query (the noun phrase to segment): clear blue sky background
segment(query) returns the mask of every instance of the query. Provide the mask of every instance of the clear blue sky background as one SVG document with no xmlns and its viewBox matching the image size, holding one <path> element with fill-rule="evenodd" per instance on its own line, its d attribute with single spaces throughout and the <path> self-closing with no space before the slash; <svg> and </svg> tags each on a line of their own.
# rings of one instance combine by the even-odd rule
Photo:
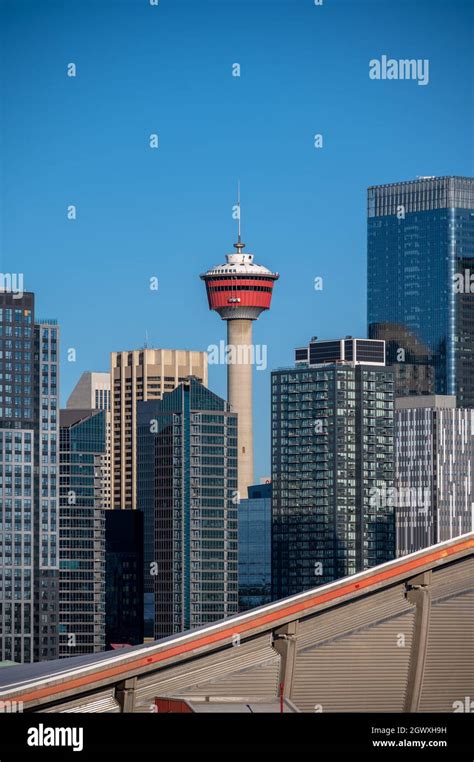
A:
<svg viewBox="0 0 474 762">
<path fill-rule="evenodd" d="M 161 0 L 155 8 L 146 0 L 10 0 L 1 3 L 2 51 L 2 188 L 1 271 L 25 273 L 26 287 L 37 293 L 37 316 L 58 318 L 62 331 L 62 403 L 84 369 L 108 369 L 109 351 L 141 347 L 148 331 L 150 346 L 203 349 L 225 337 L 225 323 L 209 311 L 199 273 L 223 260 L 236 238 L 232 213 L 237 179 L 241 178 L 243 239 L 258 261 L 280 272 L 272 309 L 254 325 L 255 342 L 269 344 L 269 369 L 255 374 L 256 476 L 270 473 L 270 368 L 293 363 L 293 347 L 306 343 L 313 334 L 324 338 L 366 334 L 366 244 L 365 197 L 367 185 L 431 175 L 473 174 L 473 4 L 459 0 L 326 0 L 320 8 L 311 0 Z M 423 87 L 412 81 L 370 81 L 368 60 L 382 56 L 430 59 L 430 85 Z M 225 367 L 210 367 L 210 388 L 225 397 Z M 77 221 L 66 220 L 67 204 L 77 204 Z M 149 149 L 149 133 L 159 133 L 160 149 Z M 324 134 L 324 149 L 313 148 L 314 133 Z M 65 76 L 68 62 L 77 64 L 77 78 Z M 67 363 L 66 349 L 77 349 L 77 363 Z M 148 290 L 151 276 L 159 277 L 159 293 Z M 316 276 L 324 277 L 324 291 L 313 290 Z M 231 76 L 234 62 L 241 64 L 241 78 Z"/>
</svg>

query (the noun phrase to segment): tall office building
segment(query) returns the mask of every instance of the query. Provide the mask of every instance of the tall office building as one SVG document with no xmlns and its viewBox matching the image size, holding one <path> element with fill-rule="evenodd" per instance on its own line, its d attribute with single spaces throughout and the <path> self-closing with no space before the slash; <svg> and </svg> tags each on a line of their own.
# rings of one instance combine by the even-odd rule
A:
<svg viewBox="0 0 474 762">
<path fill-rule="evenodd" d="M 239 611 L 245 611 L 270 602 L 272 593 L 271 574 L 271 483 L 251 485 L 248 489 L 248 498 L 240 500 L 238 508 L 238 528 L 239 595 Z"/>
<path fill-rule="evenodd" d="M 237 415 L 231 412 L 229 404 L 192 377 L 159 400 L 138 403 L 138 487 L 140 504 L 144 506 L 145 522 L 148 514 L 154 515 L 155 543 L 153 556 L 145 543 L 145 586 L 150 578 L 154 584 L 155 600 L 155 637 L 162 637 L 208 623 L 238 613 L 237 524 L 238 520 L 237 479 Z"/>
<path fill-rule="evenodd" d="M 183 350 L 145 349 L 111 353 L 111 507 L 120 509 L 137 508 L 136 461 L 136 406 L 139 401 L 161 399 L 164 393 L 175 388 L 189 375 L 195 375 L 206 387 L 208 382 L 207 373 L 207 356 L 205 352 Z"/>
<path fill-rule="evenodd" d="M 308 347 L 296 349 L 296 367 L 276 370 L 272 374 L 272 572 L 273 598 L 278 599 L 355 573 L 393 558 L 395 554 L 394 518 L 393 508 L 373 506 L 371 498 L 373 488 L 393 487 L 394 471 L 394 403 L 393 372 L 385 366 L 385 342 L 347 337 L 336 341 L 311 341 Z"/>
<path fill-rule="evenodd" d="M 387 363 L 394 367 L 397 396 L 422 395 L 455 395 L 461 407 L 474 407 L 474 298 L 474 179 L 463 177 L 424 177 L 417 180 L 370 187 L 368 191 L 368 321 L 370 338 L 385 340 L 387 345 Z"/>
<path fill-rule="evenodd" d="M 102 461 L 106 444 L 106 410 L 81 410 L 67 409 L 60 411 L 60 450 L 59 573 L 59 657 L 66 657 L 103 651 L 105 647 L 105 514 L 103 500 Z"/>
<path fill-rule="evenodd" d="M 41 661 L 58 657 L 58 461 L 59 329 L 55 321 L 35 321 L 35 301 L 33 293 L 16 294 L 4 291 L 0 295 L 0 447 L 1 469 L 0 504 L 0 659 L 18 662 Z"/>
<path fill-rule="evenodd" d="M 120 646 L 142 644 L 144 639 L 143 554 L 143 512 L 129 509 L 129 510 L 105 511 L 106 532 L 106 650 Z"/>
<path fill-rule="evenodd" d="M 68 409 L 84 410 L 91 409 L 104 410 L 106 419 L 106 444 L 105 451 L 102 457 L 102 476 L 103 486 L 102 491 L 104 508 L 111 508 L 111 502 L 110 466 L 111 440 L 110 384 L 110 372 L 84 371 L 69 397 L 66 405 Z"/>
<path fill-rule="evenodd" d="M 396 438 L 396 459 L 394 504 L 396 513 L 397 555 L 401 556 L 474 530 L 474 410 L 456 408 L 456 397 L 435 395 L 398 398 L 396 402 L 395 422 Z"/>
</svg>

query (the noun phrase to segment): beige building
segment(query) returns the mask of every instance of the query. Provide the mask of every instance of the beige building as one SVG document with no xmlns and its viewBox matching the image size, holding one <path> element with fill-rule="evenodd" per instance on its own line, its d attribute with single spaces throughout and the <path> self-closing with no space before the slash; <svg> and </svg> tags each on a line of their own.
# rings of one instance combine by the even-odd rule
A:
<svg viewBox="0 0 474 762">
<path fill-rule="evenodd" d="M 136 459 L 137 455 L 136 426 L 137 402 L 157 399 L 161 399 L 165 392 L 173 390 L 188 376 L 193 375 L 207 387 L 208 382 L 207 353 L 198 351 L 157 349 L 144 349 L 111 353 L 111 501 L 112 508 L 136 508 Z"/>
<path fill-rule="evenodd" d="M 106 446 L 105 453 L 102 459 L 102 480 L 103 484 L 102 493 L 102 504 L 104 508 L 111 508 L 111 477 L 110 473 L 111 459 L 111 430 L 110 393 L 111 385 L 109 372 L 97 372 L 85 371 L 71 393 L 67 401 L 66 408 L 77 410 L 92 410 L 97 409 L 105 411 L 106 419 Z"/>
</svg>

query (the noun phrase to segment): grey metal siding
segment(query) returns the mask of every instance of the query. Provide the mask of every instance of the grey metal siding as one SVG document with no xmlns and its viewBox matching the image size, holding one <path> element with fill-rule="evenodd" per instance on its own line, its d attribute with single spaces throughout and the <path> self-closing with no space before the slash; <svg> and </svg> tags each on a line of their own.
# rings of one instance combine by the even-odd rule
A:
<svg viewBox="0 0 474 762">
<path fill-rule="evenodd" d="M 277 690 L 280 658 L 272 648 L 270 634 L 265 635 L 203 657 L 192 663 L 184 663 L 139 679 L 136 691 L 136 701 L 138 705 L 152 701 L 156 696 L 177 694 L 188 695 L 221 696 L 225 695 L 263 697 L 277 695 Z"/>
<path fill-rule="evenodd" d="M 291 699 L 301 711 L 344 712 L 399 712 L 403 710 L 414 619 L 413 612 L 409 611 L 377 623 L 361 625 L 355 616 L 352 623 L 352 628 L 346 632 L 298 652 L 297 656 L 294 681 Z"/>
</svg>

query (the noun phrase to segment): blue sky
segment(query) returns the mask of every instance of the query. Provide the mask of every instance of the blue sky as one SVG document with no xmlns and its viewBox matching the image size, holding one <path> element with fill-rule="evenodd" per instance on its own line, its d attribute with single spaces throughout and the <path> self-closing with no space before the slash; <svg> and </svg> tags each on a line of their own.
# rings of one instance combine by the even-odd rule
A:
<svg viewBox="0 0 474 762">
<path fill-rule="evenodd" d="M 37 316 L 58 318 L 62 331 L 62 403 L 84 369 L 107 370 L 110 351 L 140 347 L 148 331 L 149 346 L 204 349 L 225 337 L 225 323 L 209 311 L 199 273 L 224 260 L 236 237 L 232 213 L 238 177 L 241 181 L 243 239 L 258 261 L 280 273 L 271 310 L 254 325 L 254 341 L 268 346 L 268 370 L 255 372 L 255 456 L 257 477 L 270 473 L 270 369 L 293 363 L 293 349 L 315 336 L 366 335 L 366 244 L 365 197 L 367 185 L 415 178 L 419 175 L 473 174 L 473 8 L 460 0 L 325 0 L 322 7 L 310 0 L 160 0 L 157 8 L 145 0 L 68 0 L 64 2 L 17 0 L 1 2 L 2 84 L 1 272 L 24 272 L 26 288 L 37 293 Z M 420 87 L 415 81 L 374 81 L 369 78 L 369 60 L 382 57 L 429 59 L 429 85 Z M 210 388 L 225 397 L 226 367 L 210 367 Z M 159 149 L 149 148 L 149 134 L 159 134 Z M 77 206 L 77 220 L 66 219 L 69 204 Z M 313 135 L 323 134 L 323 149 L 314 149 Z M 75 79 L 65 75 L 71 61 L 78 67 Z M 66 350 L 75 347 L 77 362 L 67 362 Z M 159 277 L 159 292 L 148 289 L 152 276 Z M 314 278 L 323 277 L 323 291 L 314 291 Z M 241 77 L 232 77 L 232 64 L 240 63 Z"/>
</svg>

